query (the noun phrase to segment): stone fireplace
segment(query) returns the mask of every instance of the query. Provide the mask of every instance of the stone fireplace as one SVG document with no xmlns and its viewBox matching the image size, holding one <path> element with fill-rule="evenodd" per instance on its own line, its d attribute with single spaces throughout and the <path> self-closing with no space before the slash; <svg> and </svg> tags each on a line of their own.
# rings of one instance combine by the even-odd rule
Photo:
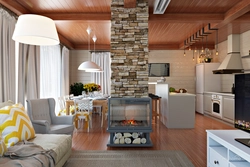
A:
<svg viewBox="0 0 250 167">
<path fill-rule="evenodd" d="M 137 98 L 144 97 L 148 97 L 148 16 L 149 18 L 148 9 L 148 0 L 136 0 L 136 8 L 124 8 L 124 0 L 112 0 L 111 5 L 111 68 L 112 73 L 111 76 L 111 97 L 133 97 Z"/>
</svg>

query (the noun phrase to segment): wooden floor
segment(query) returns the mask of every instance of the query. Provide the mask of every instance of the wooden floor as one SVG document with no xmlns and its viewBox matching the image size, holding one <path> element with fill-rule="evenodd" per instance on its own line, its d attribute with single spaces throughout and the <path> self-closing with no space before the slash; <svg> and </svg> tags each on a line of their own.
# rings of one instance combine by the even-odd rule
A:
<svg viewBox="0 0 250 167">
<path fill-rule="evenodd" d="M 75 150 L 182 150 L 188 157 L 196 167 L 206 167 L 206 129 L 233 129 L 233 126 L 229 125 L 217 120 L 211 118 L 207 116 L 196 114 L 196 121 L 194 129 L 169 129 L 164 126 L 160 121 L 152 124 L 153 131 L 150 136 L 154 147 L 140 148 L 127 148 L 107 147 L 106 145 L 109 139 L 109 134 L 106 130 L 107 126 L 107 122 L 105 122 L 103 128 L 100 127 L 101 122 L 101 117 L 97 114 L 93 114 L 93 126 L 88 133 L 86 130 L 75 130 L 73 136 L 72 149 Z"/>
</svg>

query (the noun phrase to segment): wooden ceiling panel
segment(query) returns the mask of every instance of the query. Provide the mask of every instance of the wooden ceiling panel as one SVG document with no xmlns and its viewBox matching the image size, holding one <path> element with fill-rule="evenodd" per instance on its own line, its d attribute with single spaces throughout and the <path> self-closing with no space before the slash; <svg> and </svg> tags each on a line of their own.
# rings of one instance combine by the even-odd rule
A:
<svg viewBox="0 0 250 167">
<path fill-rule="evenodd" d="M 86 31 L 88 27 L 88 25 L 91 29 L 92 30 L 90 36 L 90 42 L 93 43 L 92 39 L 93 35 L 96 35 L 97 38 L 96 45 L 101 44 L 109 45 L 110 43 L 110 33 L 111 35 L 110 28 L 111 24 L 110 21 L 95 22 L 81 21 L 55 21 L 58 32 L 65 37 L 75 45 L 81 44 L 82 45 L 87 45 L 88 43 L 88 35 Z"/>
<path fill-rule="evenodd" d="M 204 27 L 207 32 L 209 22 L 212 28 L 219 28 L 218 32 L 219 36 L 219 42 L 225 41 L 230 33 L 242 33 L 250 30 L 250 0 L 172 0 L 163 15 L 159 14 L 153 14 L 153 9 L 155 0 L 148 0 L 149 8 L 149 24 L 148 33 L 149 49 L 183 49 L 184 41 Z M 29 13 L 43 15 L 48 17 L 54 20 L 58 31 L 60 40 L 71 49 L 87 49 L 88 41 L 88 36 L 86 32 L 87 27 L 90 26 L 93 31 L 91 35 L 92 37 L 94 32 L 97 36 L 96 49 L 105 50 L 109 50 L 110 46 L 111 22 L 110 23 L 111 15 L 110 10 L 111 0 L 0 0 L 0 3 L 19 15 Z M 207 44 L 212 47 L 216 42 L 216 38 L 215 31 L 209 31 L 212 33 L 207 36 Z M 200 40 L 196 42 L 196 46 L 201 46 L 204 41 Z M 126 3 L 133 2 L 137 2 L 134 0 L 125 0 Z M 93 44 L 91 39 L 91 45 Z"/>
<path fill-rule="evenodd" d="M 33 13 L 41 13 L 39 14 L 46 13 L 66 13 L 64 12 L 75 13 L 82 12 L 86 13 L 105 12 L 110 12 L 110 8 L 111 0 L 96 0 L 92 1 L 86 0 L 70 0 L 72 1 L 66 0 L 18 0 L 18 3 L 22 6 L 23 6 L 28 10 Z"/>
</svg>

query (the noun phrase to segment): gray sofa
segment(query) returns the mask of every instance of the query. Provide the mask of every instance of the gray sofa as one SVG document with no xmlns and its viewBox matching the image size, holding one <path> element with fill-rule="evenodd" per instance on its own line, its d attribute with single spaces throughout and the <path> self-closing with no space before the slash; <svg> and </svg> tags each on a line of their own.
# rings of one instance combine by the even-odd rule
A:
<svg viewBox="0 0 250 167">
<path fill-rule="evenodd" d="M 55 151 L 56 154 L 55 159 L 55 167 L 62 167 L 67 160 L 70 156 L 72 151 L 71 149 L 72 145 L 72 135 L 71 137 L 72 131 L 68 131 L 70 132 L 67 134 L 44 134 L 36 133 L 36 137 L 28 141 L 37 144 L 35 145 L 40 145 L 43 149 L 47 150 L 51 149 Z M 8 101 L 0 103 L 0 108 L 4 107 L 5 106 L 10 106 L 14 104 L 15 103 L 11 101 Z M 68 119 L 71 120 L 72 120 L 72 118 Z"/>
<path fill-rule="evenodd" d="M 41 146 L 42 147 L 47 150 L 48 149 L 53 149 L 56 153 L 55 167 L 62 167 L 63 165 L 71 155 L 72 139 L 71 135 L 55 134 L 36 134 L 36 138 L 29 140 L 29 141 Z"/>
</svg>

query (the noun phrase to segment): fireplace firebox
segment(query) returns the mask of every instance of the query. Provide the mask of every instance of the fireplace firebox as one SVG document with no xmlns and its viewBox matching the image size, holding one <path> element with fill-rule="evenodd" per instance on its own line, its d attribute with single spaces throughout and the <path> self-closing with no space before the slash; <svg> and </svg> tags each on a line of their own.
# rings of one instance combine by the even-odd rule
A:
<svg viewBox="0 0 250 167">
<path fill-rule="evenodd" d="M 153 146 L 151 142 L 150 136 L 150 132 L 152 132 L 152 105 L 151 98 L 143 98 L 109 98 L 108 121 L 108 126 L 107 130 L 110 134 L 109 142 L 108 142 L 107 146 L 116 147 L 149 147 Z"/>
</svg>

